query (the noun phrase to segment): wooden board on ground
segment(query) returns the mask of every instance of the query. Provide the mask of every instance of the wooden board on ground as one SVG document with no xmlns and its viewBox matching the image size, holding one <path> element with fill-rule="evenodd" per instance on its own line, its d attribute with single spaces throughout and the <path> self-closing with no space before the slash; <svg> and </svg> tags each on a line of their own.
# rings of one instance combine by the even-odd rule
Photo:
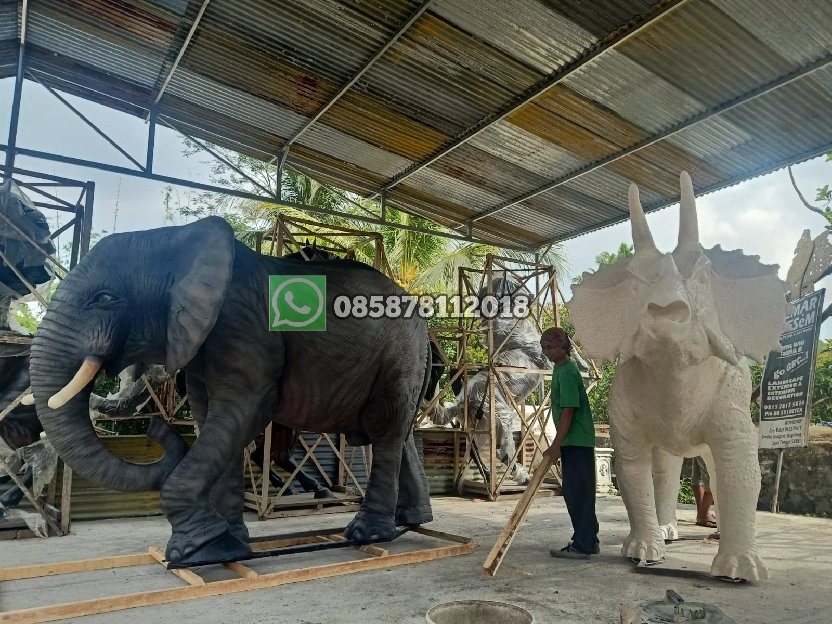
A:
<svg viewBox="0 0 832 624">
<path fill-rule="evenodd" d="M 714 576 L 706 571 L 666 567 L 659 565 L 653 566 L 635 566 L 633 570 L 637 573 L 676 578 L 685 578 L 713 582 L 735 584 L 745 584 L 748 582 L 743 579 L 730 579 L 726 577 L 720 577 Z"/>
<path fill-rule="evenodd" d="M 379 544 L 363 546 L 349 546 L 350 551 L 364 556 L 353 561 L 332 563 L 262 574 L 241 563 L 231 562 L 220 565 L 236 574 L 236 578 L 208 582 L 200 573 L 218 566 L 206 566 L 196 569 L 168 569 L 161 550 L 154 545 L 145 553 L 0 569 L 0 582 L 134 566 L 155 564 L 163 566 L 164 573 L 174 574 L 187 584 L 179 587 L 112 596 L 12 611 L 0 612 L 0 623 L 31 624 L 142 607 L 265 588 L 286 584 L 349 574 L 370 570 L 429 561 L 447 557 L 471 554 L 477 546 L 473 539 L 418 527 L 408 531 L 429 539 L 438 540 L 445 544 L 393 554 Z M 343 540 L 343 529 L 312 535 L 308 533 L 260 538 L 252 543 L 252 549 L 292 547 L 298 544 L 330 543 Z"/>
</svg>

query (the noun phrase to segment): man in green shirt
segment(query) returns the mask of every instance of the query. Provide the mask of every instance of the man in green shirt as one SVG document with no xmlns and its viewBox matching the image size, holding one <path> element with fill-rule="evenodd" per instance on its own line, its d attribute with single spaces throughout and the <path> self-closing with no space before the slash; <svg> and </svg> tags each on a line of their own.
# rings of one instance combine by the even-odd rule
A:
<svg viewBox="0 0 832 624">
<path fill-rule="evenodd" d="M 541 336 L 540 343 L 544 353 L 554 364 L 551 382 L 551 411 L 557 434 L 552 444 L 544 453 L 554 462 L 561 460 L 564 499 L 574 532 L 570 543 L 562 549 L 551 549 L 549 553 L 558 558 L 587 559 L 600 552 L 598 537 L 599 527 L 595 510 L 596 479 L 594 450 L 595 444 L 595 431 L 587 396 L 580 373 L 575 363 L 570 359 L 571 343 L 563 328 L 554 327 L 546 330 Z"/>
</svg>

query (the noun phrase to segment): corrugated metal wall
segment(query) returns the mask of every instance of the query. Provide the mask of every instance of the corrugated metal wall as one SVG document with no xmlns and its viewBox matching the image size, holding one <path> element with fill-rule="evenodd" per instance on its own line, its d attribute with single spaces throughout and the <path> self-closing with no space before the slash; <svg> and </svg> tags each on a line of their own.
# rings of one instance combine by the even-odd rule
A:
<svg viewBox="0 0 832 624">
<path fill-rule="evenodd" d="M 108 490 L 95 486 L 75 473 L 73 477 L 71 512 L 73 522 L 87 520 L 160 515 L 159 492 L 136 492 L 130 493 Z M 454 480 L 454 458 L 455 430 L 416 430 L 415 438 L 418 453 L 427 474 L 431 495 L 457 495 Z M 104 445 L 113 452 L 126 459 L 142 463 L 154 461 L 161 455 L 161 448 L 143 436 L 115 436 L 102 438 Z M 366 465 L 370 460 L 369 447 L 348 446 L 344 447 L 344 457 L 362 488 L 366 488 L 368 480 Z M 315 450 L 315 457 L 334 484 L 338 482 L 338 463 L 335 454 L 326 442 L 322 441 Z M 466 470 L 466 479 L 481 479 L 475 467 L 471 464 Z M 56 501 L 61 499 L 62 471 L 59 467 L 57 479 Z M 303 438 L 310 447 L 314 444 L 318 434 L 304 433 Z M 305 451 L 299 445 L 293 456 L 298 463 L 303 458 Z M 314 463 L 308 462 L 305 467 L 309 473 L 318 476 Z M 533 442 L 526 441 L 526 457 L 532 457 Z M 464 455 L 465 447 L 463 442 L 458 455 L 460 463 Z M 31 506 L 24 500 L 20 508 L 32 511 Z M 348 477 L 342 484 L 349 487 L 355 485 Z M 184 436 L 189 444 L 193 443 L 194 436 Z M 0 494 L 7 489 L 8 485 L 0 485 Z M 246 475 L 246 484 L 250 483 L 250 474 Z M 260 473 L 255 467 L 255 477 Z M 337 437 L 332 440 L 337 444 Z"/>
</svg>

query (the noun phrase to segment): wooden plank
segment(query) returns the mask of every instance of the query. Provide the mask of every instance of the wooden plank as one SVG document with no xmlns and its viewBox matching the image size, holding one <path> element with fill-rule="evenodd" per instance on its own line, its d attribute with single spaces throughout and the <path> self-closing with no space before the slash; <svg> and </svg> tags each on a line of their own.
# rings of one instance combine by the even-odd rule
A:
<svg viewBox="0 0 832 624">
<path fill-rule="evenodd" d="M 0 581 L 8 581 L 50 576 L 70 573 L 133 566 L 151 564 L 157 562 L 150 554 L 142 553 L 73 561 L 32 565 L 8 568 L 0 568 Z"/>
<path fill-rule="evenodd" d="M 0 623 L 35 624 L 74 617 L 113 612 L 126 609 L 197 599 L 206 597 L 273 587 L 286 584 L 332 577 L 370 570 L 430 561 L 446 557 L 470 554 L 477 545 L 470 539 L 467 543 L 421 550 L 381 557 L 374 557 L 352 562 L 335 563 L 261 575 L 254 578 L 242 578 L 210 582 L 203 585 L 188 586 L 72 602 L 0 613 Z M 155 562 L 151 555 L 139 555 L 148 558 Z"/>
<path fill-rule="evenodd" d="M 175 575 L 183 580 L 192 586 L 198 586 L 205 585 L 204 579 L 189 569 L 181 568 L 169 569 Z M 156 546 L 151 546 L 148 550 L 150 555 L 157 561 L 164 566 L 166 565 L 166 560 L 164 554 L 160 548 Z"/>
<path fill-rule="evenodd" d="M 242 578 L 250 579 L 255 578 L 259 576 L 257 572 L 250 568 L 244 565 L 237 562 L 228 562 L 223 564 L 224 567 L 235 572 Z"/>
<path fill-rule="evenodd" d="M 371 545 L 363 545 L 361 546 L 354 546 L 353 548 L 370 555 L 380 557 L 388 556 L 389 552 L 387 549 Z M 342 535 L 329 535 L 322 538 L 327 541 L 338 542 L 344 542 L 348 540 Z"/>
<path fill-rule="evenodd" d="M 536 493 L 553 462 L 544 454 L 544 459 L 538 466 L 525 492 L 519 501 L 513 513 L 487 557 L 483 566 L 485 572 L 491 576 L 494 576 L 511 544 L 522 520 L 525 516 Z"/>
</svg>

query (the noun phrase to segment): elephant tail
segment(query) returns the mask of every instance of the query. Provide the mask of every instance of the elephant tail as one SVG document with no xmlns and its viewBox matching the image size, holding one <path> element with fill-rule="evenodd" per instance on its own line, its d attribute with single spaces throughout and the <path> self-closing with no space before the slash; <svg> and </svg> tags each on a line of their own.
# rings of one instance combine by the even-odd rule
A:
<svg viewBox="0 0 832 624">
<path fill-rule="evenodd" d="M 432 355 L 435 348 L 432 340 L 427 336 L 426 347 L 426 367 L 425 365 L 423 380 L 413 417 L 413 423 L 415 423 L 422 405 L 429 394 L 432 395 L 435 391 L 439 380 L 438 376 L 434 375 L 433 366 L 433 359 Z"/>
</svg>

